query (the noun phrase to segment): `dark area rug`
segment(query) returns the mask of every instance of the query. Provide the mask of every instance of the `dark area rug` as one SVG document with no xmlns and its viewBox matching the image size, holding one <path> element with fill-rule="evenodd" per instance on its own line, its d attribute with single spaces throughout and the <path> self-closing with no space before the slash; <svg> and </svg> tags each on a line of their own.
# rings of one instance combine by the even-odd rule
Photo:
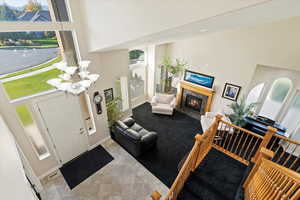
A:
<svg viewBox="0 0 300 200">
<path fill-rule="evenodd" d="M 133 109 L 133 117 L 136 121 L 138 123 L 145 128 L 151 131 L 156 131 L 158 135 L 157 147 L 147 152 L 136 158 L 140 163 L 144 165 L 147 169 L 159 179 L 166 185 L 170 187 L 174 181 L 178 173 L 177 167 L 182 158 L 191 150 L 195 140 L 194 137 L 197 133 L 202 133 L 202 128 L 199 120 L 197 120 L 185 114 L 175 111 L 173 116 L 160 115 L 156 114 L 152 114 L 151 109 L 151 105 L 148 103 L 146 103 Z"/>
<path fill-rule="evenodd" d="M 78 185 L 83 181 L 93 174 L 106 165 L 114 159 L 101 145 L 100 145 L 95 148 L 85 153 L 79 157 L 69 162 L 63 166 L 60 170 L 67 183 L 70 188 L 71 189 L 72 189 Z"/>
<path fill-rule="evenodd" d="M 192 173 L 186 182 L 185 185 L 178 198 L 180 200 L 233 200 L 240 186 L 247 168 L 247 166 L 241 163 L 217 150 L 212 149 L 205 158 L 200 165 L 199 168 Z"/>
</svg>

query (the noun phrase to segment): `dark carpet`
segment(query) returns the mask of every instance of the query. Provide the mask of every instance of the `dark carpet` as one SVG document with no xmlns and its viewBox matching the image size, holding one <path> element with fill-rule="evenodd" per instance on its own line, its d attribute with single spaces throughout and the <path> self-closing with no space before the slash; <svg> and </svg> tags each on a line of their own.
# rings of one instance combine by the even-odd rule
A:
<svg viewBox="0 0 300 200">
<path fill-rule="evenodd" d="M 154 114 L 152 114 L 151 109 L 151 105 L 148 103 L 146 103 L 133 109 L 133 118 L 141 125 L 145 128 L 151 131 L 156 131 L 158 135 L 157 147 L 147 152 L 136 158 L 140 163 L 144 165 L 147 169 L 159 179 L 166 185 L 170 187 L 174 181 L 178 173 L 177 167 L 182 158 L 191 150 L 195 140 L 194 137 L 197 133 L 202 133 L 202 128 L 199 120 L 194 119 L 187 115 L 176 111 L 173 116 L 169 116 Z"/>
<path fill-rule="evenodd" d="M 180 200 L 233 200 L 241 184 L 242 180 L 247 168 L 247 166 L 224 154 L 218 151 L 219 150 L 212 149 L 205 158 L 200 165 L 199 168 L 192 173 L 186 182 L 185 185 L 178 198 Z"/>
<path fill-rule="evenodd" d="M 83 181 L 103 167 L 114 159 L 101 145 L 100 145 L 95 148 L 85 153 L 79 157 L 69 162 L 63 166 L 60 170 L 67 183 L 70 188 L 71 189 L 72 189 L 78 185 Z"/>
</svg>

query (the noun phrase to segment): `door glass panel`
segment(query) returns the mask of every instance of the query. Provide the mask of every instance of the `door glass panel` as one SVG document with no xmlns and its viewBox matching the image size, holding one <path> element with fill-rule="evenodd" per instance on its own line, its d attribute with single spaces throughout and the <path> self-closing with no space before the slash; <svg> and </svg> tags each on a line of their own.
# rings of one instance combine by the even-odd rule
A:
<svg viewBox="0 0 300 200">
<path fill-rule="evenodd" d="M 41 160 L 49 156 L 51 156 L 50 155 L 44 140 L 36 123 L 33 118 L 31 113 L 27 105 L 20 105 L 22 106 L 17 106 L 16 109 L 17 114 L 24 128 L 26 136 L 28 137 L 32 145 L 40 160 Z"/>
<path fill-rule="evenodd" d="M 262 83 L 258 85 L 253 88 L 249 93 L 246 100 L 246 104 L 248 105 L 252 103 L 257 103 L 261 94 L 262 91 L 264 87 L 264 83 Z"/>
<path fill-rule="evenodd" d="M 290 79 L 286 78 L 281 78 L 276 80 L 275 80 L 262 107 L 260 112 L 259 115 L 275 120 L 277 115 L 279 112 L 282 106 L 284 101 L 288 94 L 292 86 L 292 82 Z"/>
<path fill-rule="evenodd" d="M 297 127 L 299 126 L 300 120 L 300 93 L 299 91 L 292 105 L 289 109 L 286 116 L 285 117 L 282 123 L 288 129 L 287 131 L 289 135 L 296 131 Z"/>
</svg>

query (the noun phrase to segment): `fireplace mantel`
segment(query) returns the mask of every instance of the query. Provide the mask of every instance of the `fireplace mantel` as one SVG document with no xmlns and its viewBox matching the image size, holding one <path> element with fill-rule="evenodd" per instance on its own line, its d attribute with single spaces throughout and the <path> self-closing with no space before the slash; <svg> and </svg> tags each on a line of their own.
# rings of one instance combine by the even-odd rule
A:
<svg viewBox="0 0 300 200">
<path fill-rule="evenodd" d="M 199 86 L 195 84 L 184 81 L 181 81 L 180 83 L 180 87 L 177 94 L 176 101 L 176 105 L 179 107 L 181 107 L 182 98 L 184 89 L 187 90 L 204 95 L 208 97 L 207 102 L 205 106 L 205 112 L 209 112 L 211 108 L 212 100 L 213 97 L 215 92 L 211 89 L 210 89 L 203 87 Z"/>
</svg>

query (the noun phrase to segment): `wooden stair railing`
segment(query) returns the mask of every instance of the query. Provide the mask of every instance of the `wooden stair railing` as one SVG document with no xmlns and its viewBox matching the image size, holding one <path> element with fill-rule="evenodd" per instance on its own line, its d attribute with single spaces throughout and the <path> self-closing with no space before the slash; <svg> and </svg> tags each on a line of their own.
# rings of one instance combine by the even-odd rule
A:
<svg viewBox="0 0 300 200">
<path fill-rule="evenodd" d="M 247 200 L 296 200 L 300 198 L 300 174 L 290 169 L 284 167 L 270 160 L 275 154 L 271 151 L 264 148 L 261 148 L 257 161 L 250 174 L 244 184 L 245 198 Z"/>
<path fill-rule="evenodd" d="M 216 135 L 216 140 L 214 140 L 213 145 L 214 148 L 241 162 L 246 165 L 249 165 L 251 158 L 255 156 L 260 146 L 264 142 L 264 137 L 245 129 L 229 123 L 225 121 L 221 120 L 219 124 L 218 129 Z"/>
<path fill-rule="evenodd" d="M 195 143 L 192 149 L 180 170 L 166 197 L 164 197 L 164 200 L 176 200 L 185 183 L 191 172 L 195 170 L 199 165 L 208 153 L 212 147 L 213 142 L 218 125 L 222 117 L 221 115 L 217 115 L 215 120 L 213 124 L 202 135 L 198 134 L 195 137 Z M 152 193 L 151 197 L 153 200 L 157 200 L 161 199 L 161 194 L 157 191 L 156 191 Z"/>
<path fill-rule="evenodd" d="M 266 154 L 266 149 L 271 151 L 272 150 L 274 154 L 272 161 L 277 166 L 284 166 L 297 172 L 300 170 L 300 142 L 276 134 L 276 129 L 272 127 L 268 127 L 268 131 L 263 136 L 222 120 L 222 115 L 217 115 L 216 118 L 210 127 L 202 135 L 197 134 L 195 138 L 196 140 L 194 146 L 189 154 L 164 200 L 176 200 L 179 194 L 191 172 L 198 168 L 199 165 L 211 149 L 214 148 L 248 166 L 250 162 L 254 162 L 257 169 L 258 168 L 257 164 L 262 165 L 259 160 L 263 160 L 267 158 L 260 159 Z M 156 191 L 151 194 L 152 200 L 157 200 L 161 199 L 160 193 Z M 253 173 L 246 179 L 253 176 Z M 270 166 L 270 162 L 267 162 Z M 251 188 L 250 190 L 247 192 L 251 192 Z"/>
</svg>

